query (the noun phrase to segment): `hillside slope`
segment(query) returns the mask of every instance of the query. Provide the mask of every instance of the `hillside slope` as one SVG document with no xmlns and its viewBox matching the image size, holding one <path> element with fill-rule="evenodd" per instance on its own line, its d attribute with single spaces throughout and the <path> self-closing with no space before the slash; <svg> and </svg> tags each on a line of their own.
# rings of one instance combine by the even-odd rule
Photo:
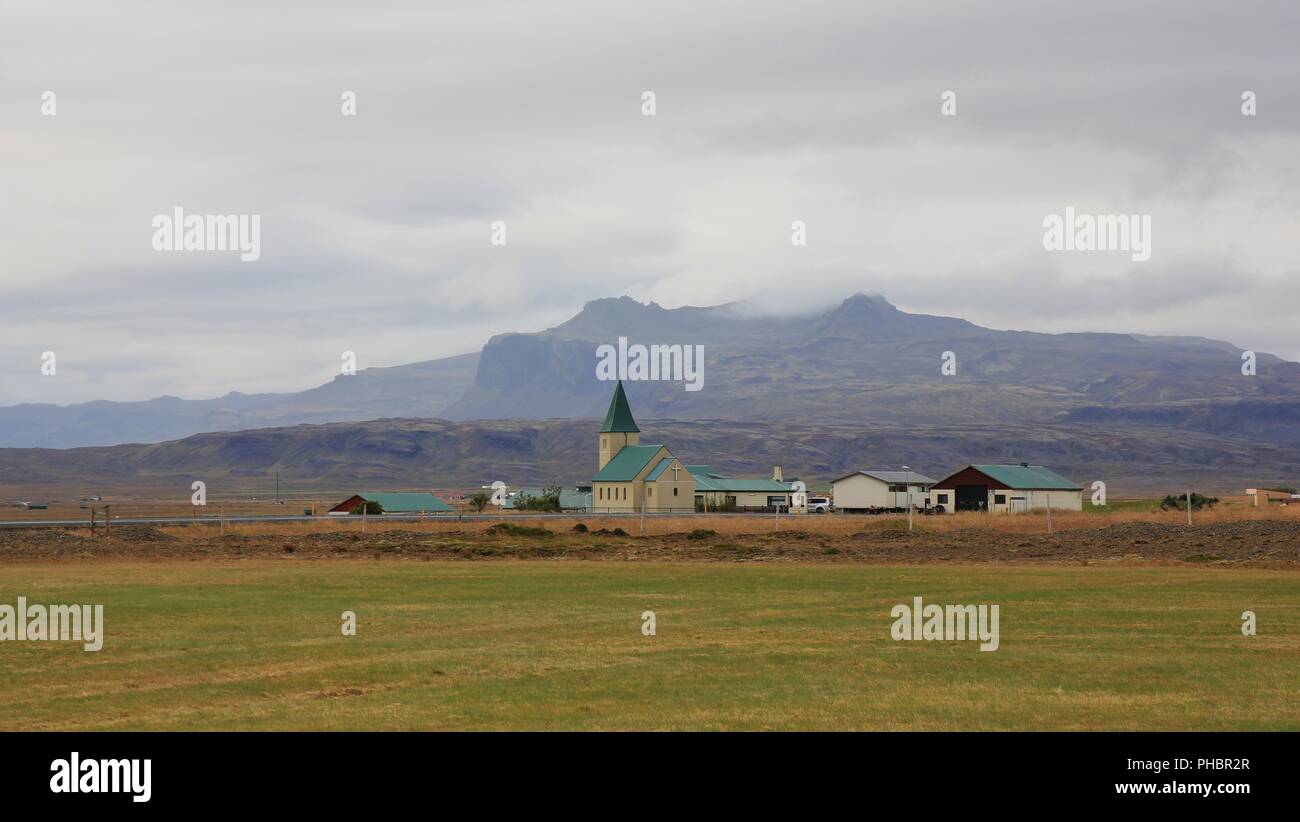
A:
<svg viewBox="0 0 1300 822">
<path fill-rule="evenodd" d="M 270 493 L 278 473 L 285 488 L 331 490 L 368 488 L 475 488 L 499 479 L 513 486 L 588 481 L 596 469 L 597 421 L 475 421 L 391 419 L 197 435 L 168 443 L 70 449 L 0 449 L 0 498 L 31 499 L 54 491 L 72 496 L 133 490 L 187 499 L 194 479 L 206 481 L 210 494 Z M 969 423 L 944 427 L 758 422 L 742 426 L 720 421 L 640 421 L 644 442 L 664 442 L 684 462 L 709 464 L 736 475 L 770 476 L 773 465 L 782 465 L 785 477 L 825 482 L 864 467 L 908 465 L 935 478 L 973 462 L 1031 462 L 1047 464 L 1082 484 L 1104 480 L 1112 492 L 1180 490 L 1188 483 L 1210 492 L 1239 493 L 1256 484 L 1293 484 L 1300 471 L 1300 449 L 1259 440 L 1137 426 L 1100 426 L 1083 423 L 1019 425 Z"/>
</svg>

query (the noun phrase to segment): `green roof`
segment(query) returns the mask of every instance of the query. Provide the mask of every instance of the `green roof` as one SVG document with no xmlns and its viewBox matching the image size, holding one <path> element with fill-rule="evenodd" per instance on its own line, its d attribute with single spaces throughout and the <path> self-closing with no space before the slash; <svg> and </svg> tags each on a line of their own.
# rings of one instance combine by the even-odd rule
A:
<svg viewBox="0 0 1300 822">
<path fill-rule="evenodd" d="M 428 493 L 404 493 L 364 492 L 359 495 L 368 502 L 378 502 L 386 513 L 394 513 L 448 511 L 453 510 L 450 506 L 432 494 Z"/>
<path fill-rule="evenodd" d="M 625 446 L 593 477 L 593 482 L 626 482 L 634 480 L 640 472 L 661 449 L 661 445 L 648 444 L 642 445 Z"/>
<path fill-rule="evenodd" d="M 617 385 L 601 429 L 600 433 L 623 433 L 640 432 L 634 420 L 620 379 Z"/>
<path fill-rule="evenodd" d="M 994 464 L 976 464 L 972 467 L 1012 489 L 1023 490 L 1082 490 L 1082 487 L 1043 466 L 1006 465 Z"/>
<path fill-rule="evenodd" d="M 723 477 L 726 476 L 718 472 L 710 466 L 704 465 L 687 465 L 686 468 L 692 475 L 698 476 L 702 475 L 706 476 Z"/>
<path fill-rule="evenodd" d="M 708 466 L 686 466 L 695 479 L 696 491 L 763 493 L 790 493 L 791 485 L 772 479 L 737 479 L 720 474 Z"/>
</svg>

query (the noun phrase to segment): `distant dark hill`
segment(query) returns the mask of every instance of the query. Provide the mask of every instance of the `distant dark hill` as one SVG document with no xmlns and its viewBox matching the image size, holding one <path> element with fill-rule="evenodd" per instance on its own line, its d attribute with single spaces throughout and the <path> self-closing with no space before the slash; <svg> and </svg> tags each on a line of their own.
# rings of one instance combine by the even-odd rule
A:
<svg viewBox="0 0 1300 822">
<path fill-rule="evenodd" d="M 499 479 L 513 486 L 588 481 L 596 469 L 597 421 L 475 421 L 391 419 L 196 435 L 167 443 L 69 449 L 0 449 L 0 497 L 18 499 L 134 491 L 187 500 L 194 479 L 206 481 L 210 495 L 270 493 L 278 473 L 285 489 L 334 491 L 374 488 L 474 488 Z M 1190 485 L 1209 492 L 1239 494 L 1252 485 L 1293 484 L 1300 475 L 1300 449 L 1261 440 L 1130 425 L 966 423 L 939 427 L 820 423 L 807 421 L 796 423 L 640 420 L 644 442 L 662 442 L 687 463 L 706 463 L 739 476 L 770 476 L 773 465 L 782 465 L 785 477 L 825 482 L 864 467 L 907 465 L 937 478 L 970 462 L 1033 462 L 1046 464 L 1086 486 L 1103 479 L 1112 494 L 1127 492 L 1168 493 Z"/>
<path fill-rule="evenodd" d="M 340 376 L 322 386 L 294 394 L 243 394 L 236 392 L 211 400 L 187 400 L 166 396 L 139 402 L 98 401 L 71 405 L 27 404 L 0 408 L 0 447 L 48 447 L 59 448 L 137 442 L 149 443 L 179 438 L 200 432 L 245 429 L 318 422 L 356 421 L 401 415 L 438 416 L 472 384 L 478 365 L 478 352 L 449 358 L 387 368 L 369 368 L 349 376 Z"/>
</svg>

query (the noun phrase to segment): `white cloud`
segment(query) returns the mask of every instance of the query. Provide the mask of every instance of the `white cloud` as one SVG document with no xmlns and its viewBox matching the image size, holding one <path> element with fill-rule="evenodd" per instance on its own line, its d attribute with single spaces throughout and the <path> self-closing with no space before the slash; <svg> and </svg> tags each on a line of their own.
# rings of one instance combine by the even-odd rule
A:
<svg viewBox="0 0 1300 822">
<path fill-rule="evenodd" d="M 50 8 L 8 3 L 0 39 L 0 325 L 0 404 L 302 389 L 329 377 L 343 348 L 356 350 L 364 365 L 390 365 L 476 350 L 492 333 L 554 326 L 589 298 L 627 294 L 673 306 L 755 298 L 790 311 L 860 292 L 880 292 L 909 310 L 953 314 L 996 327 L 1196 334 L 1295 357 L 1294 239 L 1300 188 L 1294 157 L 1300 110 L 1293 3 L 1211 8 L 1173 2 L 1048 8 L 1033 2 L 918 4 L 820 3 L 759 8 L 753 4 L 493 3 L 230 3 L 209 11 L 139 2 L 76 3 Z M 1142 267 L 1121 256 L 1045 254 L 1040 219 L 1065 207 L 1153 214 L 1155 256 Z M 193 212 L 263 214 L 262 261 L 248 265 L 220 256 L 160 254 L 149 249 L 150 218 L 179 204 Z M 60 377 L 39 377 L 39 353 L 60 352 Z M 958 117 L 939 117 L 939 92 L 958 91 Z M 1240 116 L 1239 92 L 1259 93 L 1260 116 Z M 809 246 L 789 246 L 790 221 L 808 222 Z M 358 92 L 358 117 L 339 116 L 342 90 Z M 58 116 L 39 116 L 40 91 L 58 93 Z M 489 224 L 507 221 L 509 246 L 489 245 Z M 640 93 L 657 91 L 658 116 L 640 116 Z"/>
</svg>

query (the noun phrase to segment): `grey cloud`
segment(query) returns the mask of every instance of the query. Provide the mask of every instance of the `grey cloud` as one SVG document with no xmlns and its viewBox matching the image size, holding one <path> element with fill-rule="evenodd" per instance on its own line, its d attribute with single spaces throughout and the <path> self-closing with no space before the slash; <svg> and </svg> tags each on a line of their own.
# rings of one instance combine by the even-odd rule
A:
<svg viewBox="0 0 1300 822">
<path fill-rule="evenodd" d="M 669 306 L 755 299 L 764 310 L 807 311 L 858 291 L 879 292 L 909 310 L 954 314 L 997 327 L 1196 334 L 1296 357 L 1293 226 L 1300 215 L 1298 6 L 1278 3 L 960 3 L 655 4 L 389 3 L 379 8 L 332 0 L 318 3 L 231 3 L 214 10 L 136 2 L 7 7 L 0 43 L 0 403 L 297 389 L 328 373 L 340 346 L 356 347 L 368 365 L 387 365 L 471 351 L 494 333 L 554 326 L 591 298 L 629 294 Z M 1041 216 L 1068 206 L 1153 213 L 1157 256 L 1143 268 L 1110 259 L 1055 258 L 1041 254 Z M 213 255 L 158 254 L 149 248 L 149 218 L 178 204 L 195 213 L 262 213 L 264 259 L 253 265 Z M 71 352 L 57 380 L 33 378 L 35 357 L 48 346 Z M 791 220 L 809 221 L 810 246 L 790 249 Z M 940 91 L 958 91 L 958 117 L 938 116 Z M 59 116 L 39 117 L 40 90 L 58 92 Z M 488 224 L 507 220 L 510 245 L 490 247 Z M 1259 117 L 1239 116 L 1239 93 L 1258 92 Z M 338 115 L 342 90 L 357 91 L 359 117 Z M 640 92 L 658 93 L 658 117 L 640 117 Z"/>
</svg>

